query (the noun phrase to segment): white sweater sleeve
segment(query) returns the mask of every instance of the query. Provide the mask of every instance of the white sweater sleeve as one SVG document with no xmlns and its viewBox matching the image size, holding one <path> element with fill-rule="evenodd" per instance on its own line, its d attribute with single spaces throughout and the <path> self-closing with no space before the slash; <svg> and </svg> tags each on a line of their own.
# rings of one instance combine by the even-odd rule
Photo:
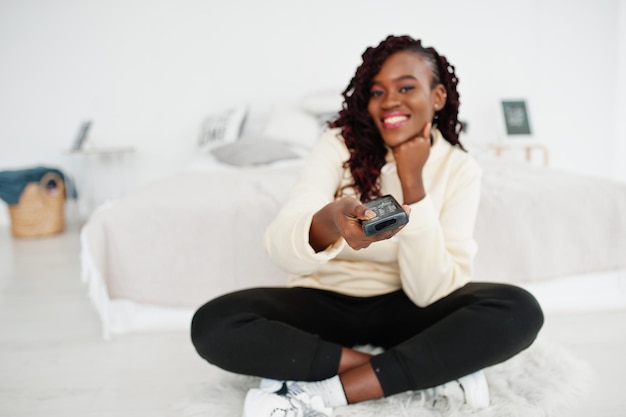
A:
<svg viewBox="0 0 626 417">
<path fill-rule="evenodd" d="M 445 296 L 469 282 L 473 272 L 473 262 L 477 249 L 473 234 L 479 204 L 480 192 L 481 170 L 473 160 L 469 160 L 452 173 L 456 179 L 449 182 L 439 215 L 429 195 L 420 201 L 411 205 L 410 222 L 399 234 L 398 260 L 402 285 L 405 292 L 418 306 L 426 306 Z"/>
<path fill-rule="evenodd" d="M 321 265 L 336 257 L 345 245 L 345 241 L 341 239 L 323 251 L 316 253 L 309 243 L 309 231 L 313 216 L 319 209 L 332 201 L 337 190 L 341 183 L 343 172 L 343 165 L 349 155 L 336 130 L 330 130 L 321 136 L 311 153 L 303 170 L 286 203 L 268 227 L 264 236 L 264 246 L 271 259 L 276 265 L 290 273 L 300 275 L 306 275 L 312 273 Z"/>
</svg>

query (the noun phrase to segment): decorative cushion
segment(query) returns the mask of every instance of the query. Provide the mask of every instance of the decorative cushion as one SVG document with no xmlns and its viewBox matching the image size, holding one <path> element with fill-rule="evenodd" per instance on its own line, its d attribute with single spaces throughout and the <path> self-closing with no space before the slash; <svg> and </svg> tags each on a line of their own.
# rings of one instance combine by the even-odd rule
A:
<svg viewBox="0 0 626 417">
<path fill-rule="evenodd" d="M 293 151 L 290 145 L 280 142 L 268 139 L 253 139 L 245 138 L 234 142 L 214 148 L 210 152 L 220 161 L 231 165 L 240 166 L 253 166 L 267 164 L 282 160 L 298 158 L 300 156 Z"/>
<path fill-rule="evenodd" d="M 317 139 L 321 132 L 321 128 L 319 120 L 314 116 L 293 106 L 288 106 L 282 105 L 274 108 L 270 115 L 267 123 L 265 127 L 263 136 L 278 141 L 307 148 L 311 148 Z"/>
<path fill-rule="evenodd" d="M 233 142 L 239 138 L 248 112 L 247 106 L 237 106 L 215 114 L 209 115 L 203 122 L 199 139 L 198 144 L 201 150 L 210 150 L 218 146 Z"/>
<path fill-rule="evenodd" d="M 327 118 L 328 115 L 332 115 L 337 113 L 342 109 L 343 97 L 340 90 L 329 90 L 327 91 L 322 91 L 305 95 L 300 101 L 300 107 L 309 113 L 321 118 Z"/>
</svg>

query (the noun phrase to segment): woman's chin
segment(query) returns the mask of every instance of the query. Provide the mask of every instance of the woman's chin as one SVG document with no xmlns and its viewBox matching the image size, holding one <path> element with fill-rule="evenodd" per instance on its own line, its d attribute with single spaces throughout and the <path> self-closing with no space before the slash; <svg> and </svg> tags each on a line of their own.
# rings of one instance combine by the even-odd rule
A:
<svg viewBox="0 0 626 417">
<path fill-rule="evenodd" d="M 393 148 L 403 143 L 409 139 L 415 136 L 415 134 L 404 132 L 396 131 L 398 132 L 386 132 L 382 136 L 384 141 L 389 147 Z"/>
</svg>

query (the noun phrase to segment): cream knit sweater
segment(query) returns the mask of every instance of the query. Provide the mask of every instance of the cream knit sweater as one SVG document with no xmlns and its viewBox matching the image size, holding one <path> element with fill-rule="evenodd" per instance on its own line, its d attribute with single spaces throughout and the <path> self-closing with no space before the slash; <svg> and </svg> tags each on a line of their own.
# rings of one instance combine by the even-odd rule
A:
<svg viewBox="0 0 626 417">
<path fill-rule="evenodd" d="M 338 129 L 328 131 L 319 139 L 286 203 L 266 231 L 264 241 L 266 250 L 277 265 L 292 274 L 288 285 L 318 288 L 355 296 L 372 296 L 391 292 L 401 288 L 419 306 L 427 306 L 466 284 L 472 277 L 473 262 L 477 249 L 473 235 L 474 226 L 479 203 L 481 170 L 473 158 L 467 153 L 449 144 L 437 130 L 433 129 L 434 140 L 429 157 L 424 167 L 423 178 L 427 196 L 411 206 L 410 222 L 392 239 L 374 243 L 367 248 L 355 251 L 341 239 L 324 251 L 316 253 L 308 243 L 309 231 L 313 215 L 322 207 L 333 200 L 338 189 L 351 182 L 349 170 L 342 166 L 350 156 Z M 380 179 L 383 194 L 392 194 L 399 202 L 403 201 L 401 187 L 392 155 L 389 151 Z"/>
</svg>

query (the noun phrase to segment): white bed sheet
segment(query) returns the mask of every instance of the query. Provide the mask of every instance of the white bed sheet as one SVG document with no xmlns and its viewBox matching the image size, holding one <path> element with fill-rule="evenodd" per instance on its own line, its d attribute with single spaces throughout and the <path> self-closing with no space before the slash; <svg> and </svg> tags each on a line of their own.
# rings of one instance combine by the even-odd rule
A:
<svg viewBox="0 0 626 417">
<path fill-rule="evenodd" d="M 521 170 L 513 166 L 484 164 L 487 172 L 481 204 L 485 204 L 481 217 L 477 223 L 477 233 L 480 238 L 476 277 L 488 277 L 487 281 L 514 282 L 535 294 L 546 312 L 560 312 L 580 310 L 626 309 L 626 264 L 623 257 L 615 254 L 626 253 L 622 231 L 626 230 L 623 218 L 614 214 L 624 207 L 626 195 L 618 185 L 607 183 L 597 184 L 594 179 L 580 178 L 573 183 L 569 174 L 547 171 Z M 109 228 L 96 228 L 90 237 L 85 227 L 81 233 L 83 277 L 89 288 L 89 294 L 102 319 L 104 337 L 136 331 L 179 330 L 188 328 L 194 310 L 186 306 L 167 306 L 112 296 L 106 282 L 110 256 L 118 257 L 125 253 L 108 250 L 103 258 L 101 248 L 93 249 L 90 243 L 98 233 L 109 239 L 120 231 Z M 610 219 L 619 219 L 613 224 L 617 231 L 602 230 L 616 242 L 615 245 L 601 245 L 604 235 L 584 233 L 595 225 L 592 216 L 587 215 L 578 221 L 575 213 L 563 213 L 568 216 L 565 224 L 541 223 L 541 217 L 552 213 L 549 207 L 564 199 L 573 199 L 569 207 L 576 207 L 573 186 L 584 196 L 594 196 L 593 201 L 585 201 L 581 209 L 586 213 L 610 213 Z M 277 162 L 256 172 L 263 178 L 257 178 L 254 188 L 243 187 L 240 191 L 258 192 L 260 186 L 271 207 L 284 196 L 288 185 L 307 155 L 303 154 L 302 158 Z M 210 154 L 197 156 L 182 172 L 191 179 L 206 183 L 198 175 L 228 172 L 241 183 L 247 181 L 240 168 L 222 163 Z M 547 228 L 555 228 L 551 233 L 566 233 L 570 223 L 572 228 L 580 228 L 581 236 L 588 236 L 587 241 L 579 240 L 568 242 L 567 252 L 561 251 L 561 240 L 548 236 L 549 244 L 543 241 L 535 242 Z M 602 256 L 583 259 L 579 245 L 594 243 L 592 252 L 602 252 Z M 530 187 L 531 181 L 537 182 L 536 175 L 545 175 L 546 185 L 538 189 Z M 506 251 L 506 260 L 502 256 L 502 245 L 520 249 L 519 255 L 509 256 L 515 252 Z M 145 195 L 152 206 L 161 199 L 151 191 Z M 538 201 L 543 205 L 540 212 L 533 214 L 531 210 Z M 603 200 L 611 198 L 610 210 L 603 210 Z M 190 190 L 178 190 L 177 198 L 189 195 Z M 203 200 L 194 195 L 193 203 L 205 204 Z M 614 263 L 619 259 L 617 264 L 607 267 L 606 257 Z M 131 228 L 134 224 L 125 218 L 126 227 Z M 280 277 L 273 276 L 272 282 L 282 282 Z M 267 273 L 268 267 L 259 262 L 263 271 Z M 176 216 L 182 215 L 173 213 L 170 206 L 167 213 Z M 145 275 L 137 283 L 148 282 Z M 103 206 L 100 211 L 110 210 L 110 206 Z M 185 234 L 185 228 L 176 231 Z M 233 194 L 236 203 L 238 194 Z M 520 212 L 520 203 L 524 209 Z"/>
</svg>

